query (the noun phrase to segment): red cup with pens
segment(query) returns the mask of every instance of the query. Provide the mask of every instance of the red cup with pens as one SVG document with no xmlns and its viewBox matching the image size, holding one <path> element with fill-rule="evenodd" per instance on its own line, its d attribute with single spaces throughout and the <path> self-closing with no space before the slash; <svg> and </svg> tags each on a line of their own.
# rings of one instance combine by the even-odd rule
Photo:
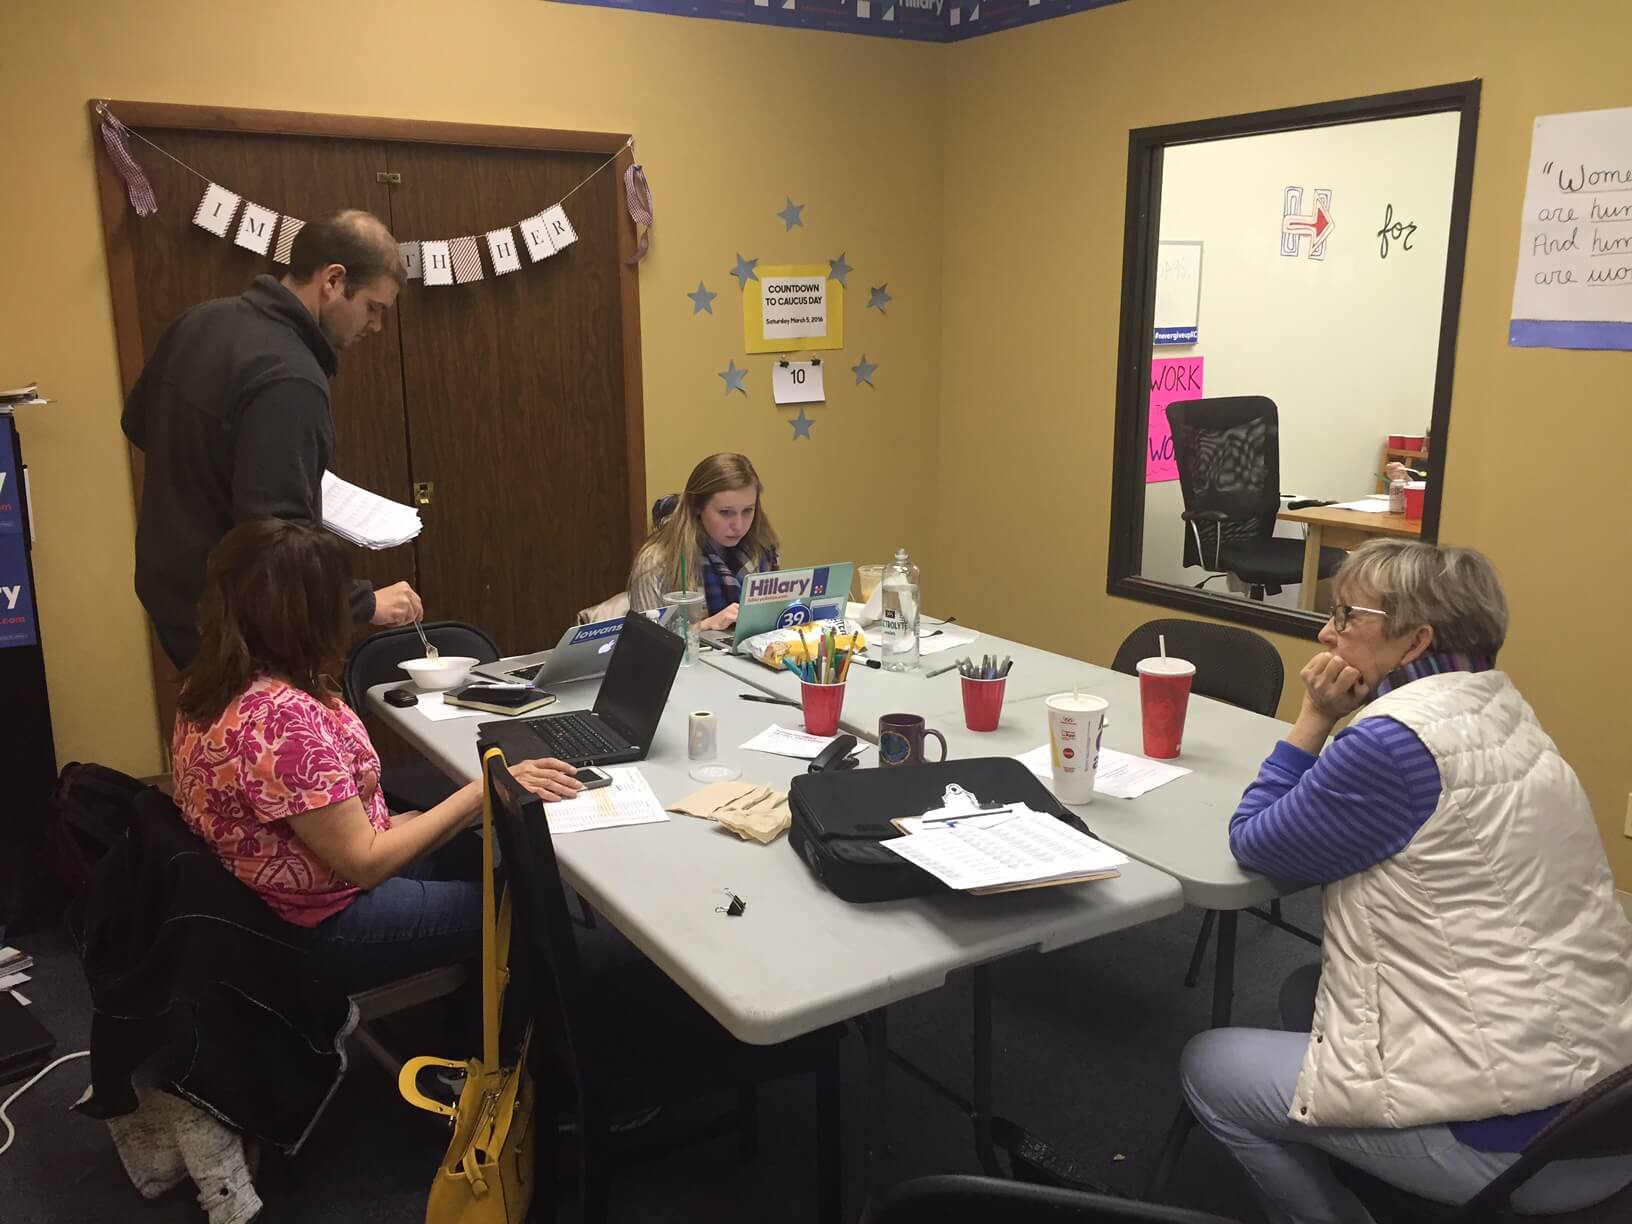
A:
<svg viewBox="0 0 1632 1224">
<path fill-rule="evenodd" d="M 998 728 L 1005 694 L 1006 680 L 1012 661 L 1006 657 L 1000 662 L 995 655 L 987 655 L 978 663 L 970 659 L 959 660 L 959 668 L 966 727 L 971 731 L 990 732 Z"/>
<path fill-rule="evenodd" d="M 837 734 L 852 652 L 839 649 L 837 631 L 825 628 L 815 640 L 801 628 L 802 643 L 809 658 L 800 663 L 785 657 L 782 666 L 799 676 L 801 684 L 801 700 L 806 732 L 815 736 L 831 736 Z"/>
</svg>

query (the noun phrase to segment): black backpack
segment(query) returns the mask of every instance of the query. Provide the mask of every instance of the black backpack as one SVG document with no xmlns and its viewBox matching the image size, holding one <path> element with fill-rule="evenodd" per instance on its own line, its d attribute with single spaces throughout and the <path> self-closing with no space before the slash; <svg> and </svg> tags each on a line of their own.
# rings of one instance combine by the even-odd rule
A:
<svg viewBox="0 0 1632 1224">
<path fill-rule="evenodd" d="M 977 758 L 911 766 L 811 773 L 794 777 L 790 787 L 790 844 L 807 866 L 837 896 L 852 903 L 898 899 L 949 891 L 940 880 L 881 846 L 880 842 L 901 835 L 890 820 L 916 816 L 943 806 L 947 787 L 955 783 L 985 803 L 1024 804 L 1092 835 L 1080 819 L 1060 804 L 1032 772 L 1013 758 Z"/>
<path fill-rule="evenodd" d="M 97 864 L 112 847 L 124 838 L 133 818 L 133 805 L 135 798 L 147 785 L 116 770 L 97 764 L 74 763 L 63 767 L 52 800 L 52 814 L 48 826 L 48 845 L 59 876 L 75 896 L 82 894 Z"/>
</svg>

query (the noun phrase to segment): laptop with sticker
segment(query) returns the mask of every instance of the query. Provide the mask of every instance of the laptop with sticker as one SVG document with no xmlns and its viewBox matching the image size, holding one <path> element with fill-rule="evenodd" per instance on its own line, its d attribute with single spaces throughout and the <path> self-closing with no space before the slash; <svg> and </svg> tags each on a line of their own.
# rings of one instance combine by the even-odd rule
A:
<svg viewBox="0 0 1632 1224">
<path fill-rule="evenodd" d="M 536 687 L 556 686 L 601 676 L 607 672 L 612 654 L 624 625 L 623 617 L 581 625 L 569 626 L 554 648 L 480 666 L 472 670 L 478 675 L 503 682 L 531 684 Z M 672 610 L 664 609 L 643 615 L 665 625 Z"/>
<path fill-rule="evenodd" d="M 778 628 L 837 619 L 843 617 L 850 592 L 853 572 L 853 563 L 841 563 L 801 569 L 788 569 L 743 575 L 738 619 L 733 632 L 703 635 L 716 645 L 733 651 L 746 639 Z"/>
</svg>

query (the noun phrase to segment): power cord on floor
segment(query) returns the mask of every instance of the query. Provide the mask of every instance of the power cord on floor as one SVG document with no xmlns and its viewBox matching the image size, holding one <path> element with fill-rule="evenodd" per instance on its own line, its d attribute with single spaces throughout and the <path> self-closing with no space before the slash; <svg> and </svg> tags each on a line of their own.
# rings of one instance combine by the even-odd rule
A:
<svg viewBox="0 0 1632 1224">
<path fill-rule="evenodd" d="M 6 1132 L 4 1142 L 0 1144 L 0 1155 L 4 1154 L 12 1144 L 16 1136 L 15 1128 L 7 1115 L 10 1106 L 31 1087 L 57 1067 L 68 1061 L 89 1056 L 90 1050 L 85 1050 L 62 1056 L 50 1063 L 30 1078 L 10 1095 L 0 1106 L 0 1125 L 3 1125 Z"/>
</svg>

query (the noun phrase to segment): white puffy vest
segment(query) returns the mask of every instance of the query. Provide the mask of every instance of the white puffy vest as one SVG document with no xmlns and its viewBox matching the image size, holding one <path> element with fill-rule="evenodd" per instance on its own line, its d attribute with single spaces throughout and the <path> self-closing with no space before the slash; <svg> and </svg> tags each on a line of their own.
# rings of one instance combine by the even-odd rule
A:
<svg viewBox="0 0 1632 1224">
<path fill-rule="evenodd" d="M 1438 764 L 1442 787 L 1439 804 L 1408 846 L 1387 861 L 1327 886 L 1321 981 L 1312 1030 L 1289 1116 L 1308 1125 L 1397 1128 L 1523 1113 L 1569 1100 L 1632 1061 L 1632 929 L 1618 903 L 1590 806 L 1577 778 L 1504 672 L 1435 674 L 1406 684 L 1374 701 L 1361 717 L 1392 717 L 1415 731 Z"/>
</svg>

